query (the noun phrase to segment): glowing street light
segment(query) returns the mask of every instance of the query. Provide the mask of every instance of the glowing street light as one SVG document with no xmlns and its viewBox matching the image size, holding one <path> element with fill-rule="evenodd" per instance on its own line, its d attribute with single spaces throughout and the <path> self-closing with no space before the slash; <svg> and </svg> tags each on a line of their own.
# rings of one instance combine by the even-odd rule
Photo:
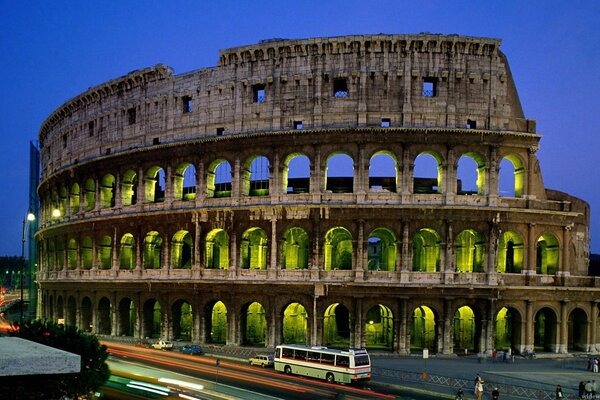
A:
<svg viewBox="0 0 600 400">
<path fill-rule="evenodd" d="M 24 280 L 23 279 L 25 263 L 25 253 L 26 233 L 28 225 L 28 222 L 31 222 L 35 220 L 35 215 L 29 211 L 23 220 L 22 245 L 22 253 L 20 271 L 20 309 L 19 330 L 20 334 L 22 332 L 21 328 L 23 323 L 23 306 L 24 302 L 23 287 Z"/>
</svg>

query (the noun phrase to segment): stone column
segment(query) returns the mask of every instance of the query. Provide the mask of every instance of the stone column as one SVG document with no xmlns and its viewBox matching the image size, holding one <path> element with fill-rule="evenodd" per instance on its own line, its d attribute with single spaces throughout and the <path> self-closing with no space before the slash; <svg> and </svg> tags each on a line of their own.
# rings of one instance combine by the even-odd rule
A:
<svg viewBox="0 0 600 400">
<path fill-rule="evenodd" d="M 558 274 L 564 276 L 570 276 L 570 271 L 572 267 L 569 262 L 570 255 L 569 248 L 569 244 L 571 236 L 571 231 L 574 225 L 568 225 L 564 226 L 562 234 L 562 253 L 559 260 L 559 269 Z"/>
<path fill-rule="evenodd" d="M 400 312 L 398 318 L 398 322 L 395 326 L 394 333 L 395 331 L 395 342 L 397 342 L 397 346 L 395 346 L 397 353 L 406 355 L 410 353 L 410 331 L 408 325 L 410 321 L 408 313 L 408 303 L 407 299 L 399 299 L 399 306 Z"/>
<path fill-rule="evenodd" d="M 525 326 L 526 334 L 524 347 L 522 344 L 520 351 L 526 350 L 529 351 L 533 351 L 534 345 L 534 339 L 533 332 L 534 334 L 533 307 L 533 302 L 529 300 L 526 300 L 526 317 Z"/>
<path fill-rule="evenodd" d="M 232 198 L 236 198 L 240 197 L 241 189 L 241 164 L 239 158 L 236 157 L 236 158 L 234 162 L 233 173 L 231 196 Z"/>
<path fill-rule="evenodd" d="M 355 280 L 360 281 L 364 280 L 365 273 L 367 266 L 363 259 L 366 256 L 363 248 L 364 238 L 364 220 L 360 219 L 356 221 L 358 228 L 358 236 L 353 256 L 354 259 L 353 266 L 355 273 Z"/>
<path fill-rule="evenodd" d="M 536 265 L 537 243 L 535 239 L 535 224 L 531 222 L 528 226 L 528 232 L 527 255 L 527 264 L 524 270 L 525 274 L 531 275 L 536 274 Z"/>
<path fill-rule="evenodd" d="M 174 183 L 175 177 L 173 173 L 173 169 L 171 165 L 167 164 L 165 171 L 165 185 L 164 202 L 167 207 L 171 207 L 174 200 Z M 159 179 L 158 174 L 157 175 L 157 179 Z"/>
<path fill-rule="evenodd" d="M 119 209 L 122 208 L 122 196 L 121 177 L 121 173 L 122 172 L 118 171 L 115 178 L 115 186 L 113 192 L 115 208 Z"/>
<path fill-rule="evenodd" d="M 362 298 L 355 298 L 354 326 L 354 338 L 351 337 L 350 344 L 355 347 L 360 348 L 365 348 L 364 321 L 363 323 Z"/>
<path fill-rule="evenodd" d="M 443 339 L 442 354 L 451 354 L 454 352 L 453 345 L 453 317 L 454 319 L 453 310 L 454 303 L 452 298 L 444 298 L 444 312 L 443 327 L 441 327 L 441 335 Z"/>
<path fill-rule="evenodd" d="M 170 310 L 170 301 L 168 294 L 165 294 L 163 298 L 160 299 L 162 319 L 161 317 L 161 337 L 167 340 L 172 340 L 173 336 L 173 327 L 172 316 Z"/>
<path fill-rule="evenodd" d="M 136 204 L 142 204 L 146 201 L 145 184 L 145 178 L 144 171 L 142 167 L 139 167 L 138 171 L 136 195 Z"/>
<path fill-rule="evenodd" d="M 486 346 L 485 351 L 487 356 L 491 356 L 494 350 L 495 346 L 495 299 L 490 299 L 488 302 L 486 312 L 487 316 L 486 337 L 485 336 L 486 342 Z"/>
<path fill-rule="evenodd" d="M 561 353 L 565 354 L 568 353 L 568 312 L 567 307 L 568 301 L 561 301 L 560 306 L 560 333 L 558 336 L 558 345 L 556 351 L 557 353 Z"/>
<path fill-rule="evenodd" d="M 273 162 L 269 166 L 269 195 L 271 196 L 278 196 L 281 194 L 285 194 L 285 193 L 282 187 L 280 164 L 279 154 L 275 153 L 273 157 Z M 273 202 L 279 202 L 278 197 L 275 198 L 277 199 Z"/>
<path fill-rule="evenodd" d="M 204 203 L 206 196 L 206 177 L 205 166 L 204 162 L 200 162 L 197 167 L 196 176 L 196 195 L 195 204 L 198 206 Z"/>
<path fill-rule="evenodd" d="M 598 300 L 591 302 L 591 316 L 589 326 L 589 342 L 587 351 L 597 353 L 600 349 L 598 346 L 597 340 L 598 336 Z"/>
<path fill-rule="evenodd" d="M 414 163 L 410 160 L 410 156 L 409 149 L 405 147 L 402 154 L 402 185 L 401 192 L 404 196 L 413 193 L 414 193 L 414 186 L 412 177 L 414 169 Z"/>
<path fill-rule="evenodd" d="M 117 229 L 115 226 L 113 230 L 112 251 L 112 261 L 111 259 L 112 264 L 111 269 L 115 272 L 119 269 L 120 265 L 119 264 L 119 255 L 117 249 L 118 248 L 117 243 Z M 114 277 L 114 272 L 113 275 Z"/>
<path fill-rule="evenodd" d="M 194 213 L 193 216 L 194 230 L 195 228 L 194 237 L 194 246 L 193 257 L 192 270 L 201 270 L 203 264 L 201 247 L 201 235 L 202 233 L 198 213 Z"/>
<path fill-rule="evenodd" d="M 440 193 L 443 193 L 447 195 L 452 195 L 457 194 L 457 181 L 456 177 L 457 167 L 457 161 L 455 158 L 454 150 L 453 146 L 449 145 L 447 151 L 446 160 L 443 164 L 443 171 L 445 174 L 440 185 L 443 186 L 439 188 Z"/>
<path fill-rule="evenodd" d="M 120 332 L 119 325 L 119 309 L 117 301 L 117 297 L 116 292 L 113 292 L 111 298 L 112 307 L 113 311 L 111 315 L 111 335 L 114 336 L 118 336 L 123 332 Z"/>
</svg>

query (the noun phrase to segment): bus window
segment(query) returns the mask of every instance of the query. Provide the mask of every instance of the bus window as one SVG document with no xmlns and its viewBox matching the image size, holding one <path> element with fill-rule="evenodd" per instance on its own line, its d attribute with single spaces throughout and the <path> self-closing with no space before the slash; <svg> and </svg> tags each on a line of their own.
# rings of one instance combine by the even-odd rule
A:
<svg viewBox="0 0 600 400">
<path fill-rule="evenodd" d="M 282 348 L 282 358 L 294 358 L 294 350 L 290 348 L 284 348 L 286 347 Z"/>
<path fill-rule="evenodd" d="M 298 360 L 306 360 L 307 356 L 307 351 L 300 350 L 296 350 L 295 352 L 295 356 L 294 358 Z"/>
<path fill-rule="evenodd" d="M 358 356 L 355 356 L 354 359 L 354 365 L 355 367 L 368 365 L 370 364 L 369 359 L 370 358 L 366 355 L 362 355 Z"/>
<path fill-rule="evenodd" d="M 308 351 L 307 361 L 320 362 L 320 353 L 316 352 Z"/>
<path fill-rule="evenodd" d="M 334 365 L 335 357 L 336 356 L 332 354 L 322 353 L 321 356 L 321 363 L 324 364 Z"/>
<path fill-rule="evenodd" d="M 336 361 L 336 366 L 345 367 L 349 367 L 349 358 L 348 356 L 344 356 L 338 355 Z"/>
</svg>

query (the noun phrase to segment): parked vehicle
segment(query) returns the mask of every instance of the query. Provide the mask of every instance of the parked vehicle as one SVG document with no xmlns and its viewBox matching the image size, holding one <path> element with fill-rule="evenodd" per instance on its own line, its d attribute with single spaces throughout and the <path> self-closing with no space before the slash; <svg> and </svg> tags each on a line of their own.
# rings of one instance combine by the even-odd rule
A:
<svg viewBox="0 0 600 400">
<path fill-rule="evenodd" d="M 193 355 L 201 355 L 205 354 L 204 350 L 198 345 L 194 344 L 189 344 L 191 345 L 186 345 L 182 346 L 179 350 L 181 353 Z"/>
<path fill-rule="evenodd" d="M 163 350 L 172 350 L 173 348 L 173 343 L 169 341 L 160 340 L 152 344 L 152 346 L 154 349 Z"/>
<path fill-rule="evenodd" d="M 256 356 L 249 359 L 249 364 L 252 365 L 257 365 L 263 367 L 270 367 L 274 365 L 274 357 L 271 355 L 256 355 Z"/>
</svg>

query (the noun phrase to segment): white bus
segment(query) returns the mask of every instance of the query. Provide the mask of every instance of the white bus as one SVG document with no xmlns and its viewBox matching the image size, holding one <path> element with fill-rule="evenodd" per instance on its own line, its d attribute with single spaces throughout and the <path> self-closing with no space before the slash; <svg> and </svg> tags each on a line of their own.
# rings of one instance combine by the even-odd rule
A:
<svg viewBox="0 0 600 400">
<path fill-rule="evenodd" d="M 370 357 L 365 349 L 355 349 L 341 350 L 329 349 L 325 347 L 312 347 L 300 345 L 278 345 L 275 351 L 274 366 L 275 370 L 289 374 L 294 374 L 322 379 L 329 382 L 350 383 L 361 380 L 367 380 L 371 378 L 371 368 Z"/>
</svg>

